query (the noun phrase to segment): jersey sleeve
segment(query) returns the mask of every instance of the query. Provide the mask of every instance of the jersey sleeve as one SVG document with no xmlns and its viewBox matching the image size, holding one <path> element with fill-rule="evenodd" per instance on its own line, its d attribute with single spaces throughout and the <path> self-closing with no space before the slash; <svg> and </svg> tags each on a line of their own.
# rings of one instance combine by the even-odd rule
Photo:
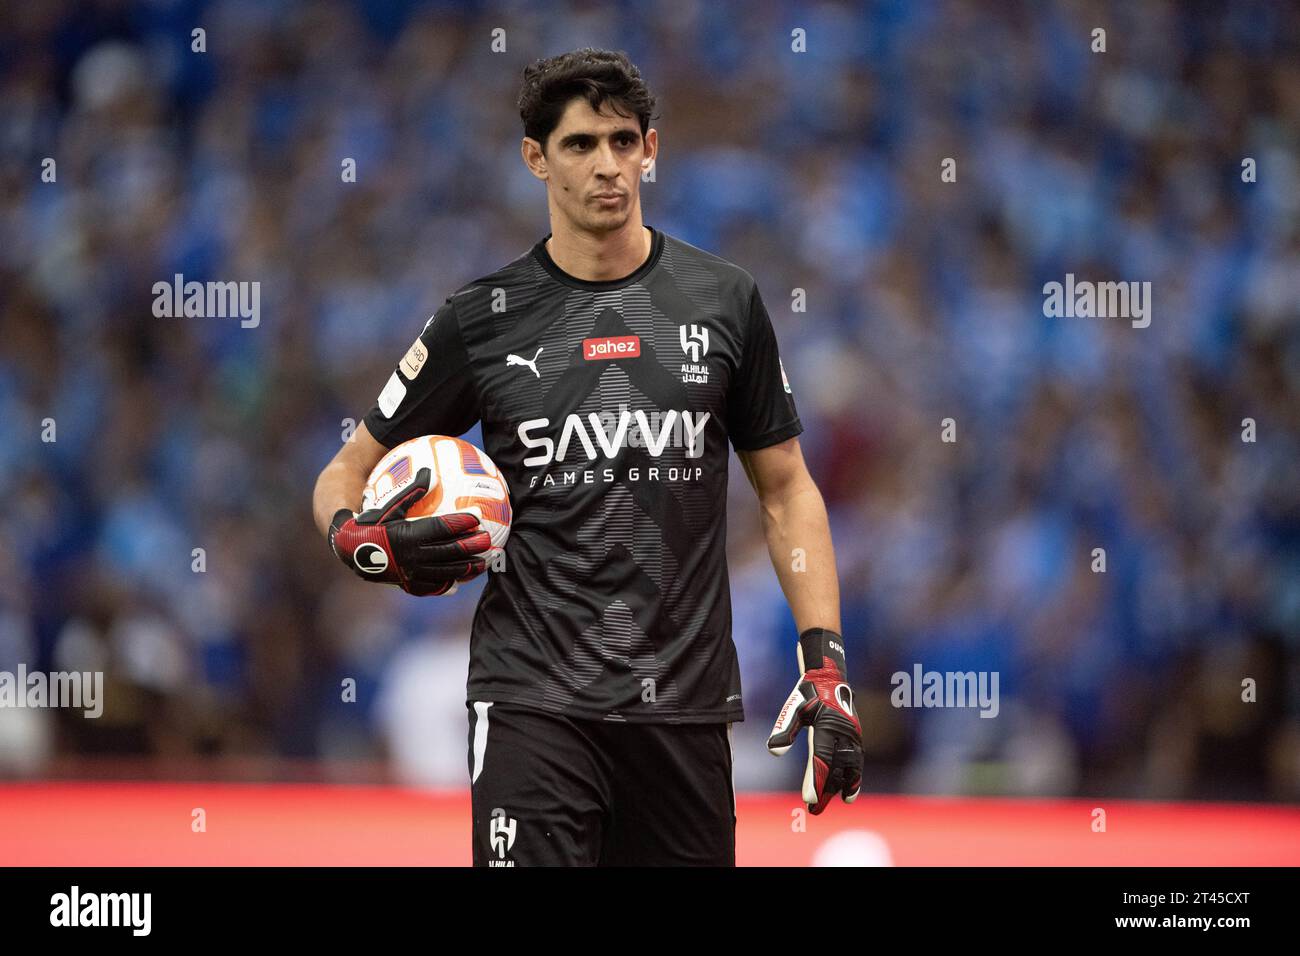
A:
<svg viewBox="0 0 1300 956">
<path fill-rule="evenodd" d="M 780 360 L 777 342 L 770 318 L 755 284 L 749 302 L 746 333 L 740 365 L 727 397 L 727 426 L 730 440 L 737 451 L 752 451 L 779 443 L 800 434 L 803 430 L 790 387 Z"/>
<path fill-rule="evenodd" d="M 415 437 L 433 434 L 459 436 L 470 429 L 480 418 L 479 402 L 455 307 L 449 299 L 434 315 L 400 361 L 380 393 L 376 403 L 365 416 L 364 422 L 375 439 L 388 448 Z"/>
</svg>

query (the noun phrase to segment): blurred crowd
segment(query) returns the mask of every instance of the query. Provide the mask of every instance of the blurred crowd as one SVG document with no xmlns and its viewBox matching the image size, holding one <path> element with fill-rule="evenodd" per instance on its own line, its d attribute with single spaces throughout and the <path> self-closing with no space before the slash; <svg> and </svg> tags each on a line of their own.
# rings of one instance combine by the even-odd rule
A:
<svg viewBox="0 0 1300 956">
<path fill-rule="evenodd" d="M 310 520 L 311 485 L 427 318 L 454 289 L 514 258 L 548 232 L 544 189 L 521 164 L 516 94 L 525 63 L 583 45 L 627 50 L 661 99 L 661 156 L 641 195 L 646 223 L 740 264 L 759 280 L 806 430 L 800 441 L 832 514 L 851 676 L 866 732 L 869 791 L 1300 800 L 1300 9 L 1293 4 L 879 2 L 870 4 L 656 3 L 97 2 L 8 4 L 0 14 L 0 648 L 0 668 L 105 670 L 106 712 L 98 721 L 52 711 L 0 711 L 0 778 L 87 772 L 87 758 L 144 758 L 152 775 L 197 759 L 214 769 L 254 758 L 272 776 L 304 761 L 340 777 L 363 763 L 411 784 L 466 785 L 465 639 L 481 582 L 448 599 L 418 599 L 358 582 L 337 564 Z M 796 675 L 793 622 L 766 553 L 753 494 L 733 461 L 729 525 L 734 617 L 748 716 L 735 730 L 737 784 L 748 789 L 797 787 L 802 759 L 772 760 L 761 744 Z M 1152 322 L 1043 316 L 1043 284 L 1079 278 L 1152 282 Z M 260 281 L 262 320 L 154 317 L 152 286 L 180 272 L 187 280 Z M 998 672 L 1001 713 L 892 707 L 892 673 L 925 670 Z"/>
</svg>

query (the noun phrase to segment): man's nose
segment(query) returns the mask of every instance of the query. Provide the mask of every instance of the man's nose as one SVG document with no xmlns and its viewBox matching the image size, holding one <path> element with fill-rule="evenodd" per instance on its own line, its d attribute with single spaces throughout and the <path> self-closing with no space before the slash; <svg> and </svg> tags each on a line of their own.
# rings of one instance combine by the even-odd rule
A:
<svg viewBox="0 0 1300 956">
<path fill-rule="evenodd" d="M 603 176 L 618 176 L 619 167 L 611 145 L 607 142 L 598 148 L 597 154 L 596 173 Z"/>
</svg>

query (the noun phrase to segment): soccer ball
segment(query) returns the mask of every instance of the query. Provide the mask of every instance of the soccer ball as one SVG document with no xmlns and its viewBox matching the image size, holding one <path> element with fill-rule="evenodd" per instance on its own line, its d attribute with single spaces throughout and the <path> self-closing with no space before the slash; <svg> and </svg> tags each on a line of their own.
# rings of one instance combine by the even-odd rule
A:
<svg viewBox="0 0 1300 956">
<path fill-rule="evenodd" d="M 430 490 L 406 512 L 407 519 L 461 512 L 474 513 L 479 519 L 482 530 L 489 531 L 492 547 L 481 555 L 490 563 L 503 551 L 510 532 L 512 510 L 507 485 L 499 469 L 481 449 L 461 439 L 442 435 L 430 435 L 409 440 L 394 447 L 376 464 L 363 490 L 362 510 L 382 507 L 411 483 L 422 469 L 428 468 L 431 474 Z"/>
</svg>

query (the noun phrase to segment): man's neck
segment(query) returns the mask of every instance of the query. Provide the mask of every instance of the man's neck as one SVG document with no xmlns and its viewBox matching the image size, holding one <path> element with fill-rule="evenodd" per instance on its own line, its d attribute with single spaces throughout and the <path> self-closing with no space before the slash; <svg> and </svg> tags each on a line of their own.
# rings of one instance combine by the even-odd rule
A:
<svg viewBox="0 0 1300 956">
<path fill-rule="evenodd" d="M 568 275 L 584 281 L 604 281 L 620 279 L 633 273 L 649 258 L 652 246 L 652 233 L 635 216 L 619 231 L 603 234 L 585 233 L 554 223 L 552 237 L 546 242 L 546 249 L 553 262 Z"/>
</svg>

